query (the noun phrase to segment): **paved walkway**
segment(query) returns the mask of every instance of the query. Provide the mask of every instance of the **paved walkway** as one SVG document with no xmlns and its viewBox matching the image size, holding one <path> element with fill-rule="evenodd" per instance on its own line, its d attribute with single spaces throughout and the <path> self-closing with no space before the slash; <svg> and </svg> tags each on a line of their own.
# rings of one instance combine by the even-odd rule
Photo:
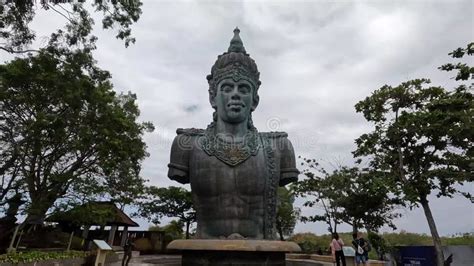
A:
<svg viewBox="0 0 474 266">
<path fill-rule="evenodd" d="M 144 256 L 139 256 L 133 257 L 130 261 L 129 266 L 180 266 L 181 264 L 181 256 L 179 255 L 142 255 Z M 110 263 L 111 264 L 106 264 L 106 266 L 121 266 L 121 260 L 120 262 Z"/>
<path fill-rule="evenodd" d="M 132 257 L 128 266 L 181 266 L 181 255 L 144 255 L 142 256 L 138 256 Z M 331 266 L 334 264 L 325 262 L 319 262 L 312 260 L 302 260 L 295 259 L 287 261 L 286 265 L 297 266 Z M 113 263 L 107 263 L 106 266 L 122 266 L 121 261 Z"/>
</svg>

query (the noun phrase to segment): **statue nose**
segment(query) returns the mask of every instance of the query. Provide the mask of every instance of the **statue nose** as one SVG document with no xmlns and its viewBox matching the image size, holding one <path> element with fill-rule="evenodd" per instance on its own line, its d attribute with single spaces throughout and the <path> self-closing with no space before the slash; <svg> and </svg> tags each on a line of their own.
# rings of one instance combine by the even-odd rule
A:
<svg viewBox="0 0 474 266">
<path fill-rule="evenodd" d="M 231 97 L 231 99 L 236 100 L 240 100 L 240 95 L 238 93 L 234 93 Z"/>
<path fill-rule="evenodd" d="M 231 99 L 240 99 L 240 94 L 237 86 L 235 86 L 232 91 Z"/>
</svg>

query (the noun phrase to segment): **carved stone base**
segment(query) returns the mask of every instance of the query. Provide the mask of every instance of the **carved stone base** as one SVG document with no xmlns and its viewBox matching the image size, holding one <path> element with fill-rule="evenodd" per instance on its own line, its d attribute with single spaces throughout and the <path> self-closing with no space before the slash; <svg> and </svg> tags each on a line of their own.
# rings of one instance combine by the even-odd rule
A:
<svg viewBox="0 0 474 266">
<path fill-rule="evenodd" d="M 259 240 L 175 240 L 168 245 L 167 249 L 177 250 L 181 250 L 182 254 L 182 266 L 195 265 L 204 265 L 208 266 L 219 265 L 239 266 L 250 265 L 260 265 L 285 266 L 285 253 L 301 251 L 299 247 L 295 242 Z"/>
</svg>

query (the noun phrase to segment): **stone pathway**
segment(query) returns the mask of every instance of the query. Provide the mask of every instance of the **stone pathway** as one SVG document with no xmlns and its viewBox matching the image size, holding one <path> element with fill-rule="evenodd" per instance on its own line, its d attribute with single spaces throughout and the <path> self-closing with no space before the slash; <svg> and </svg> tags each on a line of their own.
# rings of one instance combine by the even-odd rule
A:
<svg viewBox="0 0 474 266">
<path fill-rule="evenodd" d="M 142 255 L 144 256 L 139 256 L 133 257 L 130 261 L 129 266 L 180 266 L 181 264 L 181 256 L 179 255 Z M 118 262 L 106 264 L 106 266 L 121 266 L 121 262 L 122 261 Z"/>
</svg>

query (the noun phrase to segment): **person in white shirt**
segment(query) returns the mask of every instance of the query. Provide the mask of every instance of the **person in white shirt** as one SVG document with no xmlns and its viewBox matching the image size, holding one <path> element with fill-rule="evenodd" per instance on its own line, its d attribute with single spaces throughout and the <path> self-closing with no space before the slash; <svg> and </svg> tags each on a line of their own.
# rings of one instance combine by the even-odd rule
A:
<svg viewBox="0 0 474 266">
<path fill-rule="evenodd" d="M 342 266 L 346 266 L 345 255 L 344 257 L 343 249 L 344 243 L 342 239 L 340 239 L 338 234 L 337 233 L 333 233 L 332 236 L 332 240 L 330 245 L 333 258 L 334 261 L 336 262 L 337 266 L 341 266 L 340 261 L 342 261 Z"/>
</svg>

